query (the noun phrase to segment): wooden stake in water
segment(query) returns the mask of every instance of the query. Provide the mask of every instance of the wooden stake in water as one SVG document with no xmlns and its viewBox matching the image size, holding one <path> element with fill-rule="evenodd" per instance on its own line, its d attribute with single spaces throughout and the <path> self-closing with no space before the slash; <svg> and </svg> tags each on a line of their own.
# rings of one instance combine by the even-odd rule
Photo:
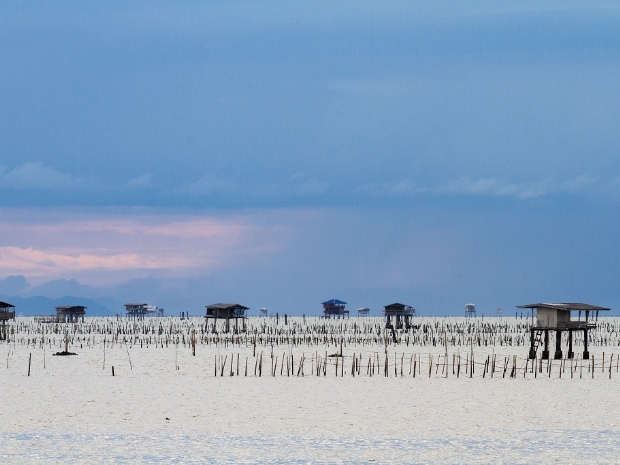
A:
<svg viewBox="0 0 620 465">
<path fill-rule="evenodd" d="M 178 363 L 178 343 L 176 343 L 175 346 L 175 370 L 179 370 Z"/>
<path fill-rule="evenodd" d="M 28 372 L 28 377 L 30 376 L 31 366 L 31 352 L 29 355 Z"/>
<path fill-rule="evenodd" d="M 132 364 L 128 348 L 127 343 L 124 345 L 126 345 L 126 349 L 128 357 L 128 359 L 130 364 L 130 368 L 132 371 L 133 367 L 132 369 Z"/>
</svg>

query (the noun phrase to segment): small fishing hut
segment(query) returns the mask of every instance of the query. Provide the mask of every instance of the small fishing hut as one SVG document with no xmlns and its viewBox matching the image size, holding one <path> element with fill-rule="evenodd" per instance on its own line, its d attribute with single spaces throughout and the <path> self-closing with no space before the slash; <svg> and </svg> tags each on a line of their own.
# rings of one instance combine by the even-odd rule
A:
<svg viewBox="0 0 620 465">
<path fill-rule="evenodd" d="M 476 317 L 476 315 L 475 304 L 471 303 L 465 305 L 465 317 Z"/>
<path fill-rule="evenodd" d="M 371 309 L 363 307 L 365 308 L 358 308 L 358 316 L 361 317 L 367 317 L 369 314 L 370 310 Z"/>
<path fill-rule="evenodd" d="M 246 329 L 245 319 L 246 319 L 245 313 L 249 308 L 239 304 L 233 303 L 218 303 L 212 305 L 206 306 L 206 313 L 205 317 L 208 323 L 209 319 L 217 320 L 218 319 L 224 319 L 226 322 L 225 332 L 230 332 L 230 320 L 235 319 L 235 332 L 239 332 L 238 321 L 241 318 L 244 332 Z"/>
<path fill-rule="evenodd" d="M 349 311 L 345 309 L 346 302 L 336 299 L 332 299 L 322 303 L 324 310 L 324 314 L 325 318 L 331 318 L 333 315 L 336 319 L 341 317 L 344 318 L 345 314 L 348 316 L 349 315 Z"/>
<path fill-rule="evenodd" d="M 15 311 L 10 311 L 16 307 L 11 304 L 6 302 L 0 301 L 0 319 L 2 322 L 0 329 L 0 340 L 6 340 L 7 335 L 6 324 L 7 321 L 15 318 Z"/>
<path fill-rule="evenodd" d="M 549 359 L 549 331 L 555 331 L 556 346 L 554 355 L 554 359 L 561 359 L 563 355 L 561 348 L 561 335 L 563 331 L 568 332 L 568 351 L 567 358 L 574 359 L 573 346 L 573 331 L 583 331 L 584 344 L 583 359 L 589 359 L 588 344 L 588 329 L 595 329 L 599 311 L 607 311 L 611 309 L 580 303 L 538 303 L 519 306 L 516 308 L 531 309 L 532 325 L 530 331 L 530 342 L 529 359 L 535 359 L 537 355 L 537 348 L 543 343 L 542 359 Z M 572 318 L 571 312 L 578 312 L 577 319 Z M 583 311 L 585 318 L 581 319 Z M 590 318 L 594 314 L 594 319 Z M 536 315 L 536 321 L 533 320 Z"/>
<path fill-rule="evenodd" d="M 396 322 L 396 329 L 402 329 L 404 325 L 407 330 L 411 327 L 410 318 L 416 315 L 415 309 L 414 307 L 397 302 L 392 304 L 386 305 L 383 312 L 386 317 L 386 328 L 393 328 L 391 318 L 394 317 Z"/>
<path fill-rule="evenodd" d="M 62 323 L 72 322 L 84 321 L 85 309 L 88 307 L 82 306 L 57 306 L 56 309 L 56 318 L 57 322 Z"/>
<path fill-rule="evenodd" d="M 126 313 L 127 317 L 139 318 L 143 318 L 147 316 L 163 316 L 165 310 L 155 306 L 151 306 L 145 303 L 128 303 L 124 305 L 126 309 Z"/>
</svg>

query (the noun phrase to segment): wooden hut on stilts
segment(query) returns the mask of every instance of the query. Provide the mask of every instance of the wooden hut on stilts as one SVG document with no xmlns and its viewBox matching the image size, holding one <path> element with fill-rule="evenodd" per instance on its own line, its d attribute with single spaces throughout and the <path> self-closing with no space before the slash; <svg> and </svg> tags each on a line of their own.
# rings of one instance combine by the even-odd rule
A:
<svg viewBox="0 0 620 465">
<path fill-rule="evenodd" d="M 165 310 L 155 306 L 149 305 L 145 303 L 126 303 L 125 305 L 127 317 L 142 319 L 148 316 L 163 316 Z"/>
<path fill-rule="evenodd" d="M 56 317 L 56 321 L 60 323 L 73 323 L 81 321 L 84 322 L 85 311 L 87 307 L 83 306 L 60 306 L 56 307 L 55 306 L 57 314 Z"/>
<path fill-rule="evenodd" d="M 344 318 L 346 314 L 347 319 L 349 315 L 349 310 L 346 310 L 345 305 L 346 307 L 347 303 L 343 301 L 336 299 L 332 299 L 322 303 L 323 309 L 324 317 L 329 319 L 333 316 L 335 318 Z"/>
<path fill-rule="evenodd" d="M 599 311 L 607 311 L 611 309 L 580 303 L 537 303 L 519 306 L 516 308 L 531 309 L 532 324 L 530 331 L 530 342 L 529 359 L 536 359 L 538 346 L 544 344 L 541 359 L 549 359 L 549 331 L 555 331 L 556 346 L 554 355 L 554 359 L 562 359 L 561 336 L 563 331 L 568 332 L 568 351 L 567 358 L 574 359 L 573 344 L 573 331 L 583 331 L 584 343 L 583 359 L 589 359 L 588 342 L 588 329 L 595 329 Z M 577 320 L 571 318 L 571 312 L 578 312 Z M 590 318 L 591 314 L 595 314 L 594 321 Z M 586 314 L 582 321 L 582 312 Z M 533 320 L 536 315 L 536 321 Z"/>
<path fill-rule="evenodd" d="M 15 311 L 10 309 L 16 308 L 11 304 L 6 302 L 0 301 L 0 319 L 2 322 L 0 329 L 0 340 L 7 340 L 7 333 L 6 322 L 11 319 L 15 319 Z"/>
<path fill-rule="evenodd" d="M 207 306 L 206 307 L 206 314 L 205 316 L 207 324 L 210 318 L 216 321 L 218 319 L 224 319 L 226 323 L 225 326 L 225 332 L 230 332 L 230 320 L 234 319 L 235 325 L 235 333 L 239 333 L 238 321 L 242 320 L 242 331 L 246 332 L 246 318 L 245 313 L 249 308 L 239 304 L 231 303 L 219 303 Z"/>
<path fill-rule="evenodd" d="M 411 306 L 396 302 L 385 306 L 383 312 L 386 318 L 386 328 L 391 330 L 394 342 L 396 342 L 396 334 L 395 329 L 402 329 L 404 324 L 405 329 L 409 329 L 411 326 L 410 318 L 416 315 L 415 308 Z M 395 321 L 395 325 L 391 322 L 393 317 Z"/>
</svg>

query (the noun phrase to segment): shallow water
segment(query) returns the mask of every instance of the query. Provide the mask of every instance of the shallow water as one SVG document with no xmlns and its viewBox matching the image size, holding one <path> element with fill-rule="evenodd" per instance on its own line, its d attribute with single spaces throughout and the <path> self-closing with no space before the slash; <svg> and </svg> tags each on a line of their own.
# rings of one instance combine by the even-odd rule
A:
<svg viewBox="0 0 620 465">
<path fill-rule="evenodd" d="M 364 439 L 360 438 L 320 438 L 256 436 L 192 436 L 159 434 L 146 436 L 135 434 L 111 435 L 85 434 L 59 434 L 39 433 L 1 434 L 2 447 L 0 453 L 0 460 L 4 463 L 37 462 L 90 463 L 248 463 L 261 464 L 284 463 L 336 463 L 351 464 L 374 463 L 534 463 L 618 463 L 620 459 L 617 454 L 618 439 L 615 431 L 559 430 L 527 430 L 510 432 L 504 431 L 495 439 L 451 438 L 416 438 L 414 432 L 407 438 Z"/>
</svg>

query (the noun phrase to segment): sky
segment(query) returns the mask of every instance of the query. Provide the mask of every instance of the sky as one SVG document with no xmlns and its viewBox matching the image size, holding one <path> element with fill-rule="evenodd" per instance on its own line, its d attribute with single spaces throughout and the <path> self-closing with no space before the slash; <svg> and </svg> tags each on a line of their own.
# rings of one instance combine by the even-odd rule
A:
<svg viewBox="0 0 620 465">
<path fill-rule="evenodd" d="M 620 8 L 616 2 L 526 1 L 388 1 L 384 2 L 344 1 L 169 1 L 49 2 L 9 0 L 0 4 L 0 296 L 112 298 L 118 307 L 127 301 L 144 301 L 177 312 L 202 313 L 206 304 L 226 301 L 288 314 L 319 314 L 322 301 L 337 297 L 353 308 L 370 307 L 374 313 L 395 300 L 411 305 L 424 315 L 460 315 L 469 301 L 490 315 L 500 306 L 509 315 L 516 305 L 541 301 L 580 301 L 620 309 L 618 235 L 620 228 Z"/>
</svg>

